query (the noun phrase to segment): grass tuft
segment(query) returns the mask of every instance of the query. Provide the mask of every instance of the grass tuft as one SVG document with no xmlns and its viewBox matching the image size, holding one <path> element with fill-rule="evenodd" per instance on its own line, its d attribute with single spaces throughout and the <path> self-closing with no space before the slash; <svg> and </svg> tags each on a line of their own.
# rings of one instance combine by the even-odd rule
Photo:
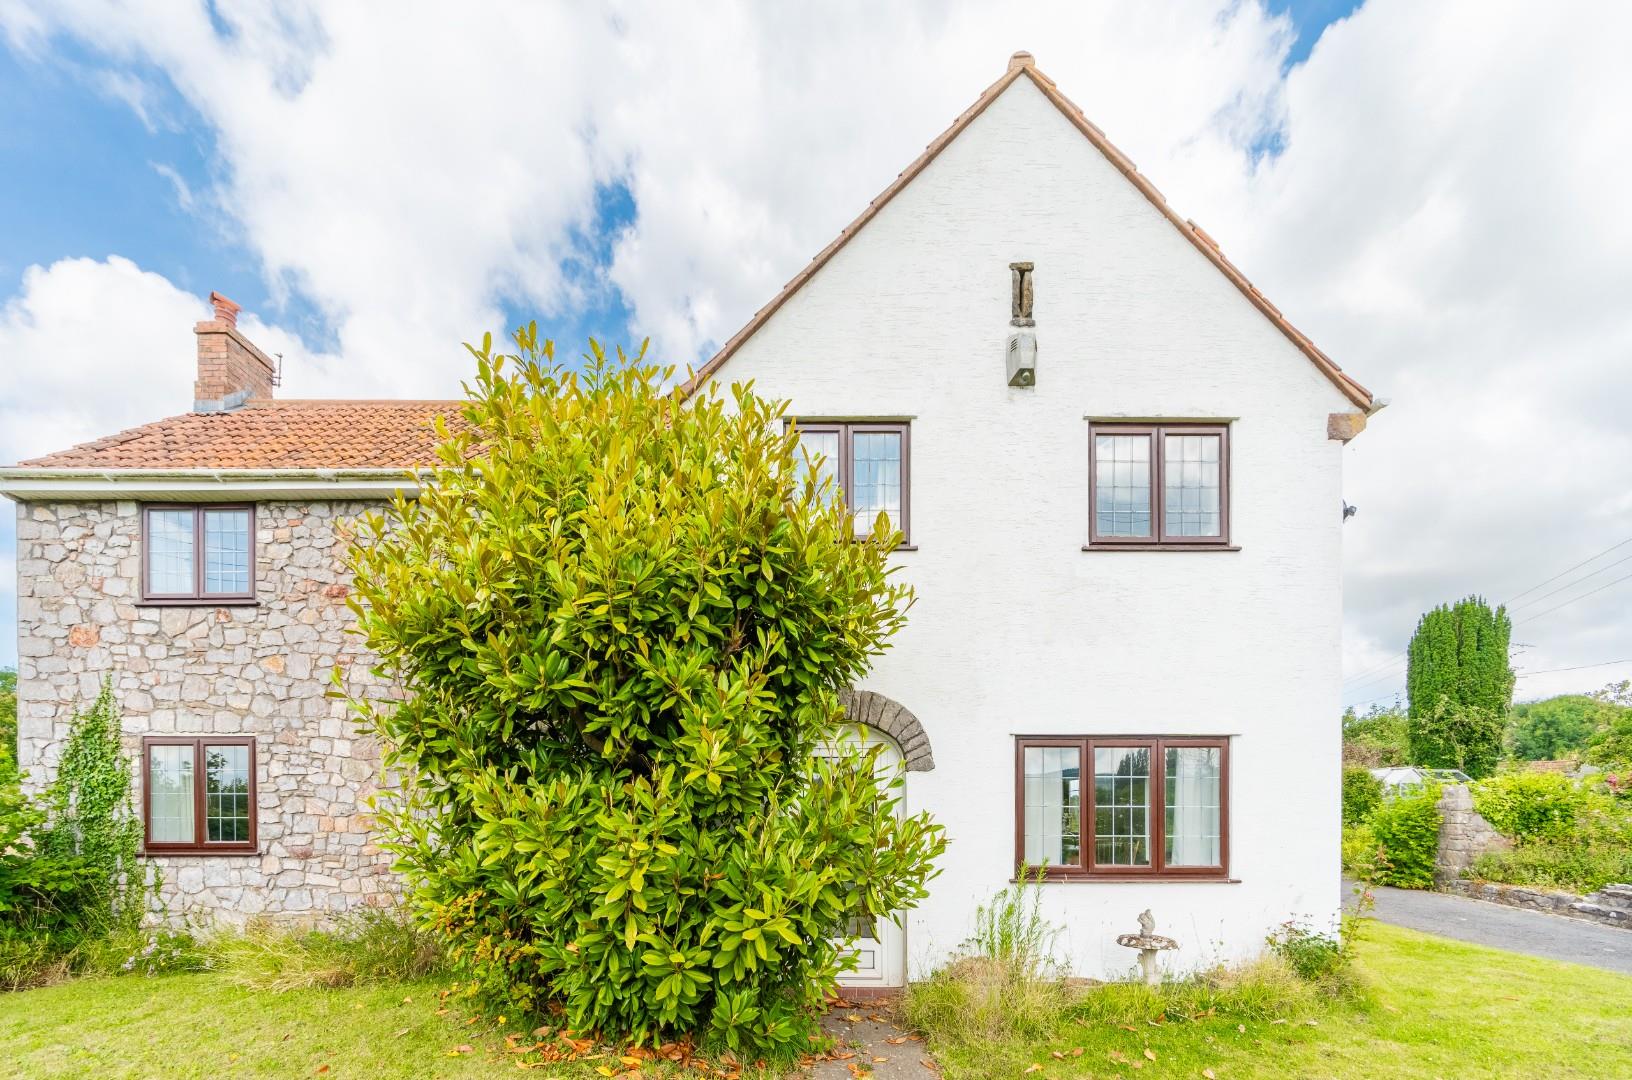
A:
<svg viewBox="0 0 1632 1080">
<path fill-rule="evenodd" d="M 415 981 L 440 976 L 448 971 L 447 957 L 437 942 L 393 912 L 366 911 L 347 918 L 334 929 L 305 929 L 280 926 L 265 920 L 252 920 L 242 931 L 218 934 L 205 945 L 210 966 L 224 973 L 231 981 L 250 989 L 276 991 L 347 987 L 384 982 Z"/>
</svg>

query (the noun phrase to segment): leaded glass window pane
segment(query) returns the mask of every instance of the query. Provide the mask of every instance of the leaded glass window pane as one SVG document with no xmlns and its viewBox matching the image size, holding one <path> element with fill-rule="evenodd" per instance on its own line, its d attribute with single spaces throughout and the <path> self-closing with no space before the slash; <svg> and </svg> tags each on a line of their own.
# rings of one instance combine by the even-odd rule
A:
<svg viewBox="0 0 1632 1080">
<path fill-rule="evenodd" d="M 1163 477 L 1164 499 L 1164 530 L 1168 536 L 1218 537 L 1222 530 L 1221 501 L 1221 437 L 1216 434 L 1169 434 L 1164 437 Z"/>
<path fill-rule="evenodd" d="M 1095 531 L 1100 536 L 1123 537 L 1151 537 L 1150 438 L 1147 434 L 1132 435 L 1095 435 Z"/>
<path fill-rule="evenodd" d="M 194 774 L 193 747 L 189 745 L 149 745 L 148 793 L 150 839 L 155 842 L 194 843 Z"/>
<path fill-rule="evenodd" d="M 248 842 L 250 838 L 249 770 L 250 766 L 249 747 L 241 744 L 205 745 L 205 807 L 206 839 L 211 842 Z"/>
<path fill-rule="evenodd" d="M 881 512 L 887 515 L 893 527 L 900 528 L 902 495 L 902 434 L 897 431 L 876 432 L 858 431 L 852 433 L 852 481 L 849 493 L 855 536 L 871 535 L 877 515 Z"/>
<path fill-rule="evenodd" d="M 249 592 L 250 574 L 250 512 L 246 509 L 204 510 L 204 592 L 212 594 L 243 594 Z"/>
<path fill-rule="evenodd" d="M 1145 747 L 1113 747 L 1095 746 L 1094 751 L 1094 797 L 1095 801 L 1094 860 L 1096 866 L 1118 866 L 1141 867 L 1150 865 L 1149 812 L 1150 750 Z"/>
<path fill-rule="evenodd" d="M 1075 866 L 1080 864 L 1080 750 L 1074 747 L 1025 747 L 1024 752 L 1024 843 L 1026 864 L 1033 866 L 1056 865 Z"/>
<path fill-rule="evenodd" d="M 826 481 L 825 500 L 830 503 L 843 498 L 839 480 L 840 444 L 840 433 L 836 431 L 821 430 L 811 431 L 800 429 L 798 435 L 800 444 L 819 483 Z"/>
<path fill-rule="evenodd" d="M 152 595 L 193 594 L 194 588 L 194 509 L 148 510 L 146 557 L 148 561 L 148 590 Z"/>
<path fill-rule="evenodd" d="M 1220 866 L 1220 749 L 1216 747 L 1167 747 L 1165 757 L 1165 811 L 1164 861 L 1167 866 Z"/>
</svg>

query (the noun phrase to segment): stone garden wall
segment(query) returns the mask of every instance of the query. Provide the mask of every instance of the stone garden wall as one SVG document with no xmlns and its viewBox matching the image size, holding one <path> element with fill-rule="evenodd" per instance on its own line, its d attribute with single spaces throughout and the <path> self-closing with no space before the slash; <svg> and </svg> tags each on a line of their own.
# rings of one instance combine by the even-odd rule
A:
<svg viewBox="0 0 1632 1080">
<path fill-rule="evenodd" d="M 1464 784 L 1451 784 L 1443 788 L 1438 807 L 1441 814 L 1435 882 L 1442 887 L 1461 878 L 1463 871 L 1469 868 L 1479 855 L 1488 851 L 1509 848 L 1512 843 L 1502 836 L 1475 810 L 1470 789 Z"/>
<path fill-rule="evenodd" d="M 1447 883 L 1446 891 L 1485 901 L 1575 918 L 1579 918 L 1632 930 L 1632 884 L 1612 884 L 1586 896 L 1522 886 L 1460 880 Z"/>
<path fill-rule="evenodd" d="M 1632 929 L 1632 884 L 1613 884 L 1587 896 L 1529 887 L 1462 879 L 1462 874 L 1483 852 L 1511 847 L 1511 841 L 1501 836 L 1474 808 L 1470 789 L 1465 785 L 1449 785 L 1444 788 L 1438 805 L 1442 816 L 1435 880 L 1440 889 L 1475 899 Z"/>
<path fill-rule="evenodd" d="M 171 917 L 204 916 L 239 922 L 252 915 L 309 918 L 392 901 L 401 886 L 373 839 L 365 800 L 378 784 L 380 749 L 355 730 L 344 701 L 326 697 L 331 670 L 338 664 L 353 692 L 369 687 L 368 656 L 350 633 L 349 578 L 341 562 L 350 538 L 348 522 L 367 507 L 358 503 L 270 502 L 256 505 L 257 606 L 152 606 L 140 604 L 139 515 L 134 502 L 18 505 L 19 757 L 35 788 L 50 776 L 75 710 L 93 701 L 103 679 L 111 677 L 133 761 L 143 734 L 228 734 L 256 736 L 258 854 L 157 857 L 164 876 L 163 897 Z"/>
</svg>

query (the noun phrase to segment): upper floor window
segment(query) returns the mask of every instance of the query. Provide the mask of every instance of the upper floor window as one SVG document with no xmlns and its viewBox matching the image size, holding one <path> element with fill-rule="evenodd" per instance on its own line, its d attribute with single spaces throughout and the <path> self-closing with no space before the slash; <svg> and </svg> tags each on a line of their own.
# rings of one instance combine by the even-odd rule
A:
<svg viewBox="0 0 1632 1080">
<path fill-rule="evenodd" d="M 1090 425 L 1090 543 L 1095 546 L 1138 545 L 1189 545 L 1224 546 L 1229 544 L 1229 476 L 1228 425 L 1219 424 L 1148 424 L 1094 423 Z"/>
<path fill-rule="evenodd" d="M 254 513 L 251 505 L 214 506 L 156 505 L 142 508 L 142 595 L 145 602 L 210 602 L 254 600 Z"/>
<path fill-rule="evenodd" d="M 879 512 L 885 514 L 893 526 L 903 534 L 903 543 L 909 543 L 909 424 L 901 422 L 821 421 L 799 421 L 794 422 L 800 441 L 818 475 L 829 480 L 837 497 L 842 499 L 849 511 L 854 535 L 860 539 L 870 535 Z"/>
</svg>

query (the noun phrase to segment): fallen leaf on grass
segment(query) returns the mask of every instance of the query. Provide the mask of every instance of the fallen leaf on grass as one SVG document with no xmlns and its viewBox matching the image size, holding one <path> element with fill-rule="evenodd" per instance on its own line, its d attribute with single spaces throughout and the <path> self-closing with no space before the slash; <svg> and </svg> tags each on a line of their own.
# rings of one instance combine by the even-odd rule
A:
<svg viewBox="0 0 1632 1080">
<path fill-rule="evenodd" d="M 885 1042 L 891 1045 L 901 1045 L 911 1040 L 911 1037 L 906 1035 L 887 1038 Z"/>
<path fill-rule="evenodd" d="M 1216 1075 L 1211 1068 L 1203 1068 L 1201 1075 L 1207 1080 L 1216 1080 Z"/>
<path fill-rule="evenodd" d="M 1143 1052 L 1144 1056 L 1151 1061 L 1156 1061 L 1157 1057 L 1156 1053 L 1148 1047 L 1146 1047 Z"/>
<path fill-rule="evenodd" d="M 1244 1024 L 1237 1024 L 1237 1031 L 1244 1034 L 1246 1032 L 1246 1028 Z"/>
<path fill-rule="evenodd" d="M 315 1074 L 318 1075 L 327 1074 L 330 1070 L 328 1063 L 320 1066 L 315 1070 Z"/>
<path fill-rule="evenodd" d="M 1024 1074 L 1029 1074 L 1043 1071 L 1043 1066 L 1038 1063 L 1033 1063 L 1024 1070 Z"/>
<path fill-rule="evenodd" d="M 393 1038 L 401 1038 L 409 1033 L 410 1029 L 402 1029 L 393 1033 Z"/>
</svg>

